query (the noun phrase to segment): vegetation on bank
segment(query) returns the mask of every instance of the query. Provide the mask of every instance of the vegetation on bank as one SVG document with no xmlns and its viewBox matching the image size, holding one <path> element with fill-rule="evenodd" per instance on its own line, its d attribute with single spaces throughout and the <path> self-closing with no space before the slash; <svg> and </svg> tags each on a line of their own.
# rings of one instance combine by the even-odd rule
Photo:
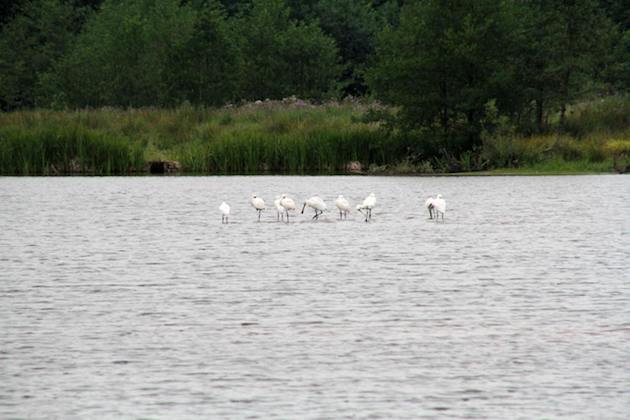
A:
<svg viewBox="0 0 630 420">
<path fill-rule="evenodd" d="M 121 174 L 146 172 L 150 161 L 175 160 L 181 162 L 184 173 L 237 174 L 286 173 L 293 174 L 316 173 L 327 174 L 348 172 L 350 162 L 360 162 L 364 174 L 417 174 L 450 173 L 493 170 L 499 173 L 562 173 L 626 171 L 630 165 L 630 97 L 610 97 L 579 104 L 568 110 L 563 126 L 557 122 L 545 133 L 525 136 L 500 118 L 492 123 L 498 127 L 482 135 L 482 144 L 474 150 L 455 155 L 446 150 L 432 149 L 433 145 L 422 132 L 395 130 L 381 122 L 375 122 L 369 117 L 376 111 L 384 111 L 382 105 L 351 102 L 314 105 L 297 99 L 251 103 L 237 107 L 199 108 L 184 106 L 174 109 L 135 109 L 125 110 L 110 108 L 74 111 L 22 111 L 0 114 L 0 173 L 5 175 L 58 174 Z"/>
<path fill-rule="evenodd" d="M 344 172 L 348 162 L 360 162 L 365 173 L 419 173 L 485 171 L 495 168 L 541 168 L 548 170 L 624 170 L 627 153 L 628 99 L 630 92 L 630 18 L 626 0 L 486 0 L 464 1 L 422 0 L 69 0 L 17 0 L 0 7 L 0 111 L 1 161 L 1 173 L 122 173 L 143 171 L 147 162 L 159 158 L 180 160 L 185 171 L 205 173 L 331 173 Z M 351 97 L 380 106 L 337 103 Z M 284 100 L 294 94 L 307 102 Z M 161 165 L 169 170 L 180 168 L 179 164 Z"/>
</svg>

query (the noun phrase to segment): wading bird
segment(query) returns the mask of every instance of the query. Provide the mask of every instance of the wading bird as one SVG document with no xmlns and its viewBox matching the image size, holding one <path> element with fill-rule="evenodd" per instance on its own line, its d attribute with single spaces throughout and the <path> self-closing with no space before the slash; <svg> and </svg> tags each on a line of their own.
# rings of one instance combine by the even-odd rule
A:
<svg viewBox="0 0 630 420">
<path fill-rule="evenodd" d="M 344 215 L 347 220 L 347 216 L 350 211 L 351 207 L 347 199 L 344 198 L 343 195 L 339 195 L 335 201 L 335 205 L 339 211 L 339 216 L 340 220 L 344 218 Z"/>
<path fill-rule="evenodd" d="M 374 194 L 375 193 L 370 193 L 368 197 L 366 197 L 360 205 L 357 205 L 356 209 L 360 212 L 365 215 L 365 222 L 369 222 L 368 221 L 370 218 L 371 220 L 372 210 L 376 203 L 376 198 Z M 361 210 L 365 210 L 365 214 L 363 211 Z"/>
<path fill-rule="evenodd" d="M 222 223 L 228 224 L 228 219 L 230 212 L 230 207 L 226 202 L 222 202 L 222 203 L 219 207 L 220 212 L 221 210 L 222 216 Z"/>
<path fill-rule="evenodd" d="M 446 203 L 441 194 L 438 194 L 436 198 L 433 201 L 433 206 L 435 211 L 435 215 L 436 223 L 439 219 L 440 213 L 442 217 L 442 221 L 444 221 L 444 217 L 446 210 Z"/>
<path fill-rule="evenodd" d="M 286 194 L 282 194 L 280 202 L 280 205 L 285 209 L 286 217 L 286 223 L 289 223 L 289 213 L 290 209 L 292 211 L 296 210 L 296 208 L 294 200 L 288 197 L 287 196 Z"/>
<path fill-rule="evenodd" d="M 327 207 L 325 203 L 321 198 L 317 196 L 313 196 L 305 201 L 301 212 L 303 215 L 306 205 L 314 209 L 315 213 L 312 219 L 318 220 L 318 217 L 325 211 Z"/>
<path fill-rule="evenodd" d="M 433 219 L 434 207 L 433 200 L 435 200 L 431 197 L 430 197 L 426 200 L 425 204 L 425 208 L 426 207 L 429 213 L 429 219 Z"/>
<path fill-rule="evenodd" d="M 251 205 L 257 210 L 258 214 L 258 221 L 260 221 L 261 213 L 265 208 L 265 203 L 263 199 L 259 197 L 258 197 L 254 194 L 252 194 L 251 201 Z"/>
<path fill-rule="evenodd" d="M 276 208 L 277 216 L 277 221 L 284 220 L 284 213 L 285 209 L 280 205 L 281 197 L 279 196 L 278 195 L 274 201 L 274 207 Z"/>
</svg>

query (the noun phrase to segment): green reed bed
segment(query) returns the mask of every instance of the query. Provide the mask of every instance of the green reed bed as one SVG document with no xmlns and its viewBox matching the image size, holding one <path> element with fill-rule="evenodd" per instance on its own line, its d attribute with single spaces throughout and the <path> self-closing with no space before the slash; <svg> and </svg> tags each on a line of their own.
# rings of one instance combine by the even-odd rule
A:
<svg viewBox="0 0 630 420">
<path fill-rule="evenodd" d="M 344 171 L 346 164 L 351 161 L 370 162 L 386 159 L 380 144 L 383 136 L 379 131 L 356 127 L 332 127 L 302 129 L 296 128 L 283 132 L 266 131 L 263 127 L 254 127 L 225 130 L 204 141 L 200 140 L 183 145 L 176 153 L 177 159 L 181 161 L 184 167 L 196 172 L 229 173 L 331 173 Z"/>
<path fill-rule="evenodd" d="M 74 125 L 59 125 L 53 124 L 48 126 L 21 127 L 11 126 L 0 128 L 0 173 L 5 174 L 14 174 L 18 175 L 83 173 L 98 174 L 113 174 L 133 171 L 142 165 L 142 149 L 136 145 L 132 145 L 128 139 Z"/>
<path fill-rule="evenodd" d="M 383 148 L 386 144 L 383 133 L 376 125 L 360 122 L 360 117 L 365 110 L 362 105 L 334 103 L 316 106 L 302 103 L 298 105 L 278 102 L 266 102 L 229 108 L 207 109 L 184 106 L 174 109 L 138 109 L 124 110 L 108 108 L 67 112 L 29 111 L 0 114 L 0 171 L 4 174 L 94 173 L 100 174 L 140 171 L 151 160 L 179 160 L 186 173 L 330 173 L 343 171 L 349 161 L 356 160 L 366 163 L 384 161 L 396 158 Z"/>
</svg>

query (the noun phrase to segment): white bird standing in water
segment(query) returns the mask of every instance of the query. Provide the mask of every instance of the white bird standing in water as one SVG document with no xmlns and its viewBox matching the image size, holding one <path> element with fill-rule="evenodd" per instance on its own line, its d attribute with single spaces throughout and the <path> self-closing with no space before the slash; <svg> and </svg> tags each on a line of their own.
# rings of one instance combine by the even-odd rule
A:
<svg viewBox="0 0 630 420">
<path fill-rule="evenodd" d="M 318 217 L 325 211 L 327 207 L 325 203 L 321 198 L 317 196 L 313 196 L 305 201 L 301 212 L 303 215 L 306 205 L 314 209 L 315 213 L 312 219 L 318 220 Z"/>
<path fill-rule="evenodd" d="M 433 219 L 434 207 L 433 200 L 435 200 L 431 197 L 430 197 L 426 200 L 425 204 L 425 208 L 426 207 L 429 213 L 429 219 Z"/>
<path fill-rule="evenodd" d="M 280 205 L 281 197 L 279 196 L 278 195 L 274 201 L 274 205 L 276 209 L 277 215 L 277 221 L 284 220 L 284 213 L 285 209 Z"/>
<path fill-rule="evenodd" d="M 222 216 L 222 223 L 228 224 L 228 219 L 230 212 L 230 207 L 226 202 L 222 202 L 222 203 L 219 207 L 220 212 L 221 210 Z"/>
<path fill-rule="evenodd" d="M 258 214 L 258 221 L 260 221 L 261 213 L 265 208 L 265 203 L 263 199 L 259 197 L 258 197 L 254 194 L 252 194 L 251 201 L 251 205 L 257 210 Z"/>
<path fill-rule="evenodd" d="M 285 209 L 286 217 L 286 223 L 289 223 L 289 213 L 290 209 L 292 211 L 296 210 L 296 208 L 294 200 L 288 197 L 287 196 L 286 194 L 282 194 L 280 202 L 280 206 Z"/>
<path fill-rule="evenodd" d="M 374 194 L 375 193 L 370 193 L 368 197 L 366 197 L 360 205 L 357 205 L 356 209 L 360 212 L 365 215 L 365 222 L 369 222 L 368 221 L 370 218 L 371 220 L 372 210 L 376 203 L 376 198 Z M 363 213 L 362 209 L 366 211 Z"/>
<path fill-rule="evenodd" d="M 350 211 L 351 207 L 347 199 L 344 198 L 343 195 L 339 195 L 335 201 L 336 206 L 339 211 L 340 221 L 344 216 L 347 220 L 347 216 Z"/>
<path fill-rule="evenodd" d="M 442 217 L 442 221 L 444 221 L 444 217 L 446 210 L 446 203 L 441 194 L 438 194 L 436 198 L 434 199 L 432 203 L 435 211 L 435 215 L 436 223 L 439 219 L 440 213 Z"/>
</svg>

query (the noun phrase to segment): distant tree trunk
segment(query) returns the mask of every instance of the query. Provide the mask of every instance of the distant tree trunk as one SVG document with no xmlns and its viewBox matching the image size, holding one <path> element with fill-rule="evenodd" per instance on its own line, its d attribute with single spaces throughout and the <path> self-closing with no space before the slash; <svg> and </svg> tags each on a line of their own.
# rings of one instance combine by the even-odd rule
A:
<svg viewBox="0 0 630 420">
<path fill-rule="evenodd" d="M 542 93 L 535 101 L 536 111 L 536 128 L 538 133 L 541 133 L 543 131 L 543 127 L 544 105 L 544 101 Z"/>
<path fill-rule="evenodd" d="M 472 150 L 476 144 L 477 136 L 475 124 L 475 114 L 474 110 L 468 110 L 466 112 L 467 126 L 468 124 L 467 135 L 467 140 L 468 144 L 466 146 L 466 150 Z"/>
<path fill-rule="evenodd" d="M 568 102 L 569 90 L 569 84 L 571 73 L 571 68 L 567 68 L 567 69 L 563 75 L 562 82 L 562 95 L 560 113 L 560 126 L 563 127 L 565 122 L 566 106 Z"/>
<path fill-rule="evenodd" d="M 446 135 L 448 131 L 448 110 L 447 89 L 446 84 L 443 80 L 440 84 L 440 88 L 442 99 L 443 105 L 440 114 L 441 123 L 444 134 Z"/>
</svg>

